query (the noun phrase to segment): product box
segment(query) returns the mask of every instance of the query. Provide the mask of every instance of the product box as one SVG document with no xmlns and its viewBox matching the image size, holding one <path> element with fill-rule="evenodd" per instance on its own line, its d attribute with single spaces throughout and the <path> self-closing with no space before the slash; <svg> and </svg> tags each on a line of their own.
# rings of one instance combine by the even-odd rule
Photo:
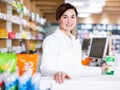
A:
<svg viewBox="0 0 120 90">
<path fill-rule="evenodd" d="M 24 74 L 26 71 L 31 70 L 33 75 L 37 70 L 38 60 L 38 54 L 17 54 L 17 62 L 19 73 L 20 76 Z"/>
<path fill-rule="evenodd" d="M 14 32 L 8 32 L 8 38 L 13 39 L 15 39 L 16 35 L 16 33 Z"/>
</svg>

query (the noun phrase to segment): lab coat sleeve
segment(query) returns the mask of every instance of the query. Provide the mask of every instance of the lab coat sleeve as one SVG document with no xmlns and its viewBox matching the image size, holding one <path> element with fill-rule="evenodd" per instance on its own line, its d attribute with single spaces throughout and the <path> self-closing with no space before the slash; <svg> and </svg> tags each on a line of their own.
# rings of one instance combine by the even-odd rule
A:
<svg viewBox="0 0 120 90">
<path fill-rule="evenodd" d="M 56 74 L 56 58 L 59 48 L 58 46 L 60 45 L 57 45 L 58 43 L 57 44 L 58 40 L 57 42 L 56 39 L 52 37 L 48 37 L 50 38 L 47 38 L 44 40 L 42 45 L 43 51 L 42 61 L 40 69 L 41 69 L 41 75 L 48 76 L 52 76 L 55 72 Z"/>
</svg>

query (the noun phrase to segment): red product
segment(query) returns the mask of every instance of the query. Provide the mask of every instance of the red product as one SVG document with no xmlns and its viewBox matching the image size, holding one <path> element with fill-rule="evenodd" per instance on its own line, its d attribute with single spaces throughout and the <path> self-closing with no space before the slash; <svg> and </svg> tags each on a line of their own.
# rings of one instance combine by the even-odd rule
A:
<svg viewBox="0 0 120 90">
<path fill-rule="evenodd" d="M 0 90 L 3 90 L 4 86 L 4 82 L 2 80 L 0 83 Z"/>
<path fill-rule="evenodd" d="M 15 39 L 16 33 L 14 32 L 8 32 L 8 38 L 13 39 Z"/>
</svg>

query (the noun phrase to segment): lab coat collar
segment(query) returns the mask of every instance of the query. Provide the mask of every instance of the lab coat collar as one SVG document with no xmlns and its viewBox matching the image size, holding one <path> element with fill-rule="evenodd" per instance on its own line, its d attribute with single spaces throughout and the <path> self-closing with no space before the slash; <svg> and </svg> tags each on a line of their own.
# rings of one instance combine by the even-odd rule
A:
<svg viewBox="0 0 120 90">
<path fill-rule="evenodd" d="M 71 37 L 72 38 L 70 38 L 61 31 L 60 28 L 57 28 L 56 32 L 61 33 L 59 34 L 63 35 L 63 37 L 70 39 L 75 39 L 75 35 L 74 37 L 70 32 Z"/>
</svg>

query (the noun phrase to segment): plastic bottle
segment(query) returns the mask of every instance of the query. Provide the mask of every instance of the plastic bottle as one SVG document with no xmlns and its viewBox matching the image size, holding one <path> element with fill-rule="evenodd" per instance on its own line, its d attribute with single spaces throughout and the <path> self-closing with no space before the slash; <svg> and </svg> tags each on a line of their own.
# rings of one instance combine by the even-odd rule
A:
<svg viewBox="0 0 120 90">
<path fill-rule="evenodd" d="M 18 90 L 18 77 L 17 73 L 9 73 L 9 75 L 8 75 L 4 78 L 5 90 Z"/>
<path fill-rule="evenodd" d="M 29 69 L 28 71 L 26 71 L 23 75 L 19 77 L 19 90 L 31 90 L 31 79 L 32 73 Z"/>
<path fill-rule="evenodd" d="M 31 90 L 40 90 L 40 73 L 36 72 L 38 73 L 36 73 L 32 76 L 31 85 Z"/>
<path fill-rule="evenodd" d="M 3 74 L 0 74 L 0 90 L 4 90 L 4 83 L 3 78 Z"/>
</svg>

